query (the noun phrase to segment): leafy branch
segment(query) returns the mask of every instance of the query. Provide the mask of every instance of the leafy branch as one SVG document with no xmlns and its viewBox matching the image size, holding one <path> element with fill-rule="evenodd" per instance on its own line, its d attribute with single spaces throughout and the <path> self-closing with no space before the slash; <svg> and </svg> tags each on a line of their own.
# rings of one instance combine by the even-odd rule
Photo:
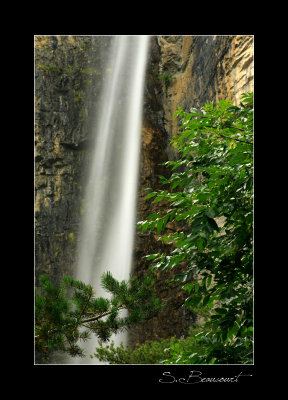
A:
<svg viewBox="0 0 288 400">
<path fill-rule="evenodd" d="M 146 255 L 147 260 L 152 260 L 152 269 L 173 269 L 180 263 L 185 263 L 187 269 L 175 275 L 175 280 L 180 281 L 187 295 L 185 305 L 189 309 L 194 310 L 201 306 L 209 310 L 209 315 L 199 339 L 199 343 L 205 344 L 205 353 L 190 354 L 186 352 L 175 354 L 175 360 L 180 363 L 251 363 L 253 351 L 253 143 L 253 93 L 243 95 L 239 108 L 226 100 L 221 101 L 215 106 L 208 103 L 202 109 L 187 113 L 178 106 L 179 131 L 171 142 L 179 155 L 178 160 L 165 162 L 166 167 L 171 169 L 170 178 L 159 177 L 167 189 L 157 191 L 150 188 L 146 199 L 154 198 L 153 203 L 164 200 L 168 206 L 168 210 L 149 215 L 146 220 L 137 222 L 143 232 L 157 232 L 157 239 L 174 245 L 174 250 L 166 253 Z M 169 234 L 168 223 L 182 224 L 177 233 Z"/>
<path fill-rule="evenodd" d="M 239 142 L 245 143 L 251 145 L 253 145 L 253 142 L 245 141 L 234 137 L 233 140 L 235 140 Z M 220 136 L 224 138 L 231 139 L 231 137 L 227 136 L 222 133 L 219 133 Z"/>
</svg>

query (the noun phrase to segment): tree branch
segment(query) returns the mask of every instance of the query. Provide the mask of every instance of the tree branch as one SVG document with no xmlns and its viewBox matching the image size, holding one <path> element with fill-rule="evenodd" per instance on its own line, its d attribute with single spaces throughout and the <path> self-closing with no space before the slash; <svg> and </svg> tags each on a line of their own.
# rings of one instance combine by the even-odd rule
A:
<svg viewBox="0 0 288 400">
<path fill-rule="evenodd" d="M 112 311 L 107 311 L 107 312 L 91 318 L 87 319 L 81 321 L 81 323 L 91 322 L 94 321 L 99 321 L 97 320 L 112 313 Z M 118 309 L 119 310 L 124 308 L 123 306 L 119 306 Z"/>
<path fill-rule="evenodd" d="M 219 133 L 220 136 L 226 138 L 231 139 L 229 140 L 234 140 L 248 144 L 253 145 L 253 142 L 244 141 L 236 138 L 232 138 L 228 136 L 222 135 L 224 134 Z"/>
</svg>

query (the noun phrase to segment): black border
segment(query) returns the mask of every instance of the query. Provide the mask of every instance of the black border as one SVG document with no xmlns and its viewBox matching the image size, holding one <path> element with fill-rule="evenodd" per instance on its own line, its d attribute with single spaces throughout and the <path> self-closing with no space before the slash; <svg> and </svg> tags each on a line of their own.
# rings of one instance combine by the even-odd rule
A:
<svg viewBox="0 0 288 400">
<path fill-rule="evenodd" d="M 261 221 L 258 228 L 258 194 L 261 190 L 258 181 L 258 174 L 262 175 L 257 167 L 260 163 L 261 151 L 258 146 L 259 137 L 257 136 L 258 118 L 261 119 L 258 103 L 258 97 L 261 98 L 257 84 L 258 43 L 258 37 L 253 28 L 243 33 L 236 29 L 231 30 L 227 29 L 227 33 L 213 30 L 212 34 L 222 35 L 227 34 L 232 35 L 237 34 L 254 35 L 254 42 L 256 67 L 255 88 L 255 190 L 255 264 L 254 268 L 255 280 L 255 301 L 254 305 L 255 319 L 255 344 L 254 365 L 215 365 L 211 366 L 201 365 L 146 365 L 119 365 L 115 366 L 89 365 L 34 365 L 34 348 L 33 333 L 34 317 L 34 292 L 32 288 L 32 327 L 27 330 L 29 334 L 26 343 L 31 343 L 31 348 L 27 346 L 29 355 L 26 359 L 31 361 L 34 377 L 40 385 L 50 380 L 48 376 L 58 377 L 57 381 L 60 385 L 65 376 L 69 376 L 69 380 L 78 379 L 80 387 L 82 382 L 92 388 L 95 386 L 99 389 L 116 389 L 121 392 L 125 393 L 127 389 L 135 387 L 139 394 L 143 393 L 151 387 L 170 393 L 185 390 L 192 395 L 197 390 L 202 390 L 207 387 L 213 391 L 232 389 L 233 393 L 238 394 L 239 389 L 262 384 L 265 374 L 267 360 L 261 346 L 262 329 L 260 319 L 261 311 L 260 296 L 258 289 L 261 284 L 259 267 L 257 266 L 258 260 L 258 243 L 260 252 L 261 247 L 256 236 L 261 229 Z M 28 218 L 27 227 L 31 222 L 31 214 L 33 213 L 32 222 L 34 219 L 34 110 L 34 35 L 43 34 L 70 34 L 93 35 L 136 34 L 134 29 L 129 26 L 125 28 L 126 32 L 112 29 L 110 24 L 108 33 L 104 33 L 103 29 L 99 32 L 77 29 L 65 30 L 52 27 L 34 30 L 31 37 L 32 47 L 31 63 L 28 68 L 28 75 L 32 74 L 32 84 L 24 81 L 25 90 L 28 84 L 28 89 L 26 93 L 30 93 L 32 87 L 32 135 L 28 134 L 29 140 L 25 139 L 25 144 L 24 148 L 28 147 L 28 154 L 25 150 L 24 159 L 27 160 L 27 154 L 33 157 L 33 162 L 29 159 L 30 171 L 32 168 L 32 196 L 27 196 L 32 202 L 32 212 L 22 214 Z M 179 378 L 188 378 L 192 371 L 200 371 L 203 377 L 233 377 L 240 373 L 253 376 L 249 377 L 240 376 L 238 382 L 230 383 L 210 383 L 186 384 L 179 382 Z M 168 35 L 173 34 L 205 35 L 209 34 L 205 25 L 198 34 L 194 29 L 181 30 L 166 28 L 155 29 L 156 24 L 154 19 L 154 29 L 137 30 L 137 34 L 162 35 L 166 31 Z M 159 382 L 165 372 L 170 372 L 178 381 L 171 384 Z M 34 259 L 34 227 L 32 223 L 32 246 L 32 263 Z M 25 190 L 21 188 L 25 194 L 30 194 L 30 178 L 28 186 L 25 182 Z M 272 370 L 270 368 L 266 385 L 271 381 Z M 34 269 L 31 268 L 32 281 L 34 286 Z M 31 110 L 31 103 L 27 102 L 29 114 Z M 21 157 L 23 160 L 23 148 L 20 148 Z"/>
</svg>

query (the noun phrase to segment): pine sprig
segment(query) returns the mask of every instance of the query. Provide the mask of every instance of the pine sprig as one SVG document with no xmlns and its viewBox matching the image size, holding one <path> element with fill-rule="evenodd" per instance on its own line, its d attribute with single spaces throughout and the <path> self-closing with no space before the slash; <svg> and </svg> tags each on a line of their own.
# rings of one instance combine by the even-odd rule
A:
<svg viewBox="0 0 288 400">
<path fill-rule="evenodd" d="M 91 333 L 97 336 L 101 341 L 106 342 L 112 334 L 121 331 L 152 317 L 163 308 L 164 304 L 157 299 L 153 290 L 154 281 L 150 278 L 119 282 L 108 272 L 101 277 L 101 283 L 104 289 L 109 292 L 111 298 L 107 299 L 102 297 L 96 298 L 93 287 L 71 277 L 64 277 L 58 286 L 54 286 L 47 276 L 40 276 L 41 289 L 35 295 L 35 347 L 46 359 L 55 351 L 61 351 L 75 357 L 81 357 L 85 356 L 83 349 L 79 346 L 79 342 L 85 342 L 91 337 Z M 121 317 L 122 310 L 127 310 L 125 317 Z"/>
</svg>

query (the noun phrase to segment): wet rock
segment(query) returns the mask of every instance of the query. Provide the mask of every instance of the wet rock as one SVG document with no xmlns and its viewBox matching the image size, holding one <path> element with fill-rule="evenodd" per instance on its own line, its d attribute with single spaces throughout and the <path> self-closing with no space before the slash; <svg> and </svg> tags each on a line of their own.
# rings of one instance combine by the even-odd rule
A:
<svg viewBox="0 0 288 400">
<path fill-rule="evenodd" d="M 81 203 L 86 170 L 89 163 L 89 150 L 91 142 L 91 130 L 93 126 L 94 114 L 102 84 L 101 68 L 103 68 L 100 53 L 101 43 L 110 40 L 104 37 L 95 38 L 83 36 L 76 37 L 52 36 L 35 36 L 35 233 L 35 258 L 36 286 L 39 275 L 48 271 L 52 280 L 57 281 L 64 275 L 72 274 L 76 258 L 76 245 L 69 240 L 69 233 L 78 234 L 80 217 Z"/>
</svg>

